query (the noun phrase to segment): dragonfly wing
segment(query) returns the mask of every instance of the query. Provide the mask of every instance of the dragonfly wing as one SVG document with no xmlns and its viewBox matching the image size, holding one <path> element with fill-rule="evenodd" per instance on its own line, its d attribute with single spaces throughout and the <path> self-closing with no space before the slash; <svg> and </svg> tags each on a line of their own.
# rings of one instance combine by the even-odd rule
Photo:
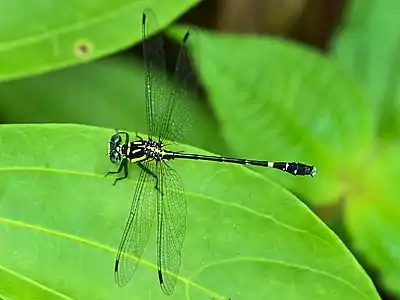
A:
<svg viewBox="0 0 400 300">
<path fill-rule="evenodd" d="M 187 214 L 186 199 L 181 179 L 175 170 L 169 167 L 165 162 L 160 165 L 160 176 L 159 176 L 161 191 L 159 194 L 157 207 L 158 215 L 158 228 L 157 232 L 158 242 L 157 257 L 159 269 L 158 272 L 160 284 L 164 293 L 168 295 L 172 294 L 176 284 L 181 262 L 181 251 L 186 230 L 186 218 Z"/>
<path fill-rule="evenodd" d="M 147 244 L 154 219 L 157 200 L 157 193 L 155 187 L 156 182 L 155 177 L 155 163 L 145 163 L 141 165 L 142 169 L 135 191 L 129 217 L 119 247 L 115 263 L 115 281 L 120 286 L 126 285 L 135 272 L 141 257 Z"/>
<path fill-rule="evenodd" d="M 162 122 L 163 108 L 163 104 L 165 101 L 166 75 L 165 66 L 165 56 L 163 48 L 163 40 L 160 34 L 154 34 L 159 28 L 157 20 L 152 10 L 147 8 L 143 13 L 142 24 L 143 53 L 145 65 L 145 86 L 146 108 L 147 118 L 149 131 L 148 134 L 154 140 L 158 139 L 159 131 L 159 127 Z"/>
</svg>

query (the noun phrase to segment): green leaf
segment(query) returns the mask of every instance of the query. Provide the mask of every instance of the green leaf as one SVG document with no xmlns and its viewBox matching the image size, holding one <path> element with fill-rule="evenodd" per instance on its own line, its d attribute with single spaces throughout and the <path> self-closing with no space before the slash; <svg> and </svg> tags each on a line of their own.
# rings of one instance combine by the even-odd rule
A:
<svg viewBox="0 0 400 300">
<path fill-rule="evenodd" d="M 399 213 L 400 205 L 398 198 L 399 150 L 400 122 L 398 117 L 400 109 L 400 38 L 398 13 L 400 5 L 397 1 L 388 5 L 382 1 L 373 0 L 361 1 L 351 1 L 345 24 L 341 28 L 334 43 L 334 50 L 332 54 L 349 74 L 353 75 L 369 95 L 366 100 L 374 112 L 375 134 L 379 135 L 380 140 L 373 149 L 364 169 L 358 169 L 360 176 L 355 178 L 348 185 L 346 208 L 345 213 L 347 227 L 352 237 L 356 249 L 362 253 L 366 260 L 380 271 L 382 280 L 388 289 L 400 295 L 400 290 L 398 282 L 400 277 L 400 251 L 396 245 L 400 245 L 400 235 L 398 231 L 400 217 Z"/>
<path fill-rule="evenodd" d="M 0 104 L 2 108 L 1 119 L 3 123 L 77 123 L 112 128 L 118 128 L 122 130 L 147 132 L 147 126 L 145 110 L 143 64 L 123 57 L 115 56 L 102 59 L 91 63 L 30 78 L 8 82 L 0 84 Z M 216 132 L 217 124 L 213 116 L 205 106 L 200 104 L 195 98 L 186 99 L 188 108 L 194 121 L 192 130 L 187 138 L 187 143 L 214 151 L 223 151 L 224 147 L 219 136 Z"/>
<path fill-rule="evenodd" d="M 290 177 L 283 173 L 265 170 L 265 174 L 316 202 L 334 202 L 343 194 L 343 176 L 351 176 L 359 165 L 364 163 L 373 144 L 373 131 L 372 112 L 365 102 L 365 96 L 356 83 L 339 68 L 333 61 L 296 44 L 281 40 L 243 35 L 239 36 L 203 32 L 198 51 L 194 50 L 197 63 L 215 112 L 220 121 L 227 141 L 237 155 L 250 158 L 280 161 L 298 161 L 316 166 L 319 172 L 313 181 L 303 178 Z"/>
<path fill-rule="evenodd" d="M 400 288 L 398 283 L 400 276 L 400 249 L 398 246 L 400 243 L 400 207 L 398 183 L 398 177 L 400 173 L 400 168 L 398 162 L 400 159 L 400 145 L 382 148 L 378 156 L 369 166 L 372 171 L 367 182 L 360 182 L 357 189 L 353 191 L 347 204 L 346 215 L 346 224 L 354 242 L 356 249 L 363 252 L 368 261 L 380 270 L 382 274 L 381 279 L 390 290 L 400 295 Z"/>
<path fill-rule="evenodd" d="M 400 30 L 400 19 L 398 15 L 400 8 L 400 2 L 396 1 L 388 3 L 378 0 L 355 0 L 350 2 L 346 20 L 341 27 L 333 46 L 333 55 L 348 73 L 353 75 L 368 93 L 370 97 L 366 99 L 376 115 L 375 125 L 379 126 L 380 135 L 387 139 L 399 138 L 400 134 L 400 121 L 398 117 L 400 109 Z"/>
<path fill-rule="evenodd" d="M 173 0 L 165 1 L 150 0 L 82 1 L 77 0 L 61 2 L 46 0 L 41 0 L 33 2 L 18 0 L 2 0 L 0 4 L 0 10 L 2 14 L 0 21 L 0 81 L 23 77 L 28 75 L 41 73 L 95 59 L 128 47 L 141 39 L 141 21 L 143 10 L 151 7 L 156 13 L 161 29 L 183 12 L 198 2 L 197 0 Z"/>
<path fill-rule="evenodd" d="M 0 143 L 1 147 L 0 174 L 0 279 L 2 283 L 0 297 L 34 299 L 166 299 L 157 283 L 155 260 L 155 236 L 151 240 L 143 260 L 131 282 L 123 289 L 116 286 L 112 275 L 115 254 L 127 217 L 139 169 L 134 166 L 130 167 L 130 178 L 113 187 L 113 178 L 103 178 L 106 172 L 115 168 L 108 161 L 106 154 L 108 139 L 114 131 L 75 125 L 1 125 L 0 130 Z M 371 299 L 380 299 L 368 277 L 339 239 L 295 197 L 284 189 L 247 168 L 236 165 L 176 160 L 170 163 L 182 176 L 188 201 L 188 221 L 180 278 L 173 299 L 200 299 L 230 297 L 234 299 L 266 299 L 279 293 L 279 299 Z M 190 152 L 205 152 L 181 144 L 178 148 Z"/>
</svg>

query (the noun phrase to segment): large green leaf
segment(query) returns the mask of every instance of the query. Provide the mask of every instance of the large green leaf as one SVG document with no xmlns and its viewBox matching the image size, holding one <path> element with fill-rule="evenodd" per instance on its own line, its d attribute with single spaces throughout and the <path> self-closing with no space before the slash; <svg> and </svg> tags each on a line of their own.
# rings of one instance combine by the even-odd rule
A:
<svg viewBox="0 0 400 300">
<path fill-rule="evenodd" d="M 197 0 L 147 0 L 143 1 L 135 0 L 81 1 L 77 0 L 63 1 L 39 0 L 34 2 L 19 0 L 1 0 L 0 5 L 1 16 L 0 21 L 0 81 L 22 77 L 80 63 L 110 54 L 127 47 L 141 40 L 141 21 L 143 10 L 150 7 L 155 11 L 161 28 L 197 2 Z"/>
<path fill-rule="evenodd" d="M 106 172 L 115 168 L 108 161 L 106 154 L 108 138 L 114 131 L 75 125 L 2 125 L 0 129 L 1 158 L 0 163 L 0 267 L 1 297 L 9 299 L 166 299 L 158 286 L 155 265 L 155 237 L 151 240 L 143 261 L 127 288 L 117 288 L 113 278 L 113 265 L 117 246 L 126 221 L 138 172 L 136 167 L 131 167 L 130 178 L 112 187 L 113 178 L 103 178 Z M 176 161 L 169 164 L 177 169 L 183 180 L 188 202 L 188 223 L 179 283 L 171 299 L 200 299 L 230 297 L 234 299 L 266 299 L 278 294 L 280 299 L 363 299 L 380 299 L 368 277 L 339 239 L 298 199 L 281 187 L 242 166 L 204 162 Z M 200 150 L 181 145 L 180 149 L 205 153 Z"/>
<path fill-rule="evenodd" d="M 365 101 L 365 95 L 355 82 L 341 70 L 333 61 L 296 44 L 280 40 L 245 35 L 241 36 L 207 33 L 203 32 L 199 49 L 193 51 L 216 114 L 220 120 L 224 134 L 228 142 L 238 155 L 252 158 L 283 161 L 295 160 L 317 166 L 319 173 L 312 185 L 306 179 L 287 176 L 283 173 L 264 170 L 266 174 L 317 202 L 335 201 L 340 198 L 345 187 L 342 181 L 357 175 L 353 172 L 364 163 L 373 145 L 372 123 L 372 113 Z"/>
<path fill-rule="evenodd" d="M 397 15 L 400 10 L 400 2 L 396 1 L 389 2 L 377 0 L 354 0 L 350 2 L 346 20 L 340 29 L 337 37 L 333 43 L 333 55 L 345 69 L 357 79 L 370 96 L 371 106 L 375 111 L 377 124 L 380 128 L 380 134 L 384 137 L 390 139 L 400 136 L 400 121 L 399 116 L 400 106 L 400 19 Z"/>
</svg>

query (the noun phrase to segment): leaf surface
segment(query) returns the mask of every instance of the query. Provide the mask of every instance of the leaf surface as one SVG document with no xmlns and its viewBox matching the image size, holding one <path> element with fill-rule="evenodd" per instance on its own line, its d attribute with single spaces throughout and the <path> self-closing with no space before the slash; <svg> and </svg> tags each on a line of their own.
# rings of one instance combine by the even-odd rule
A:
<svg viewBox="0 0 400 300">
<path fill-rule="evenodd" d="M 33 2 L 28 2 L 21 0 L 2 0 L 0 4 L 0 10 L 3 16 L 0 20 L 0 81 L 23 77 L 86 62 L 126 48 L 141 40 L 141 33 L 142 13 L 145 8 L 151 8 L 155 11 L 161 29 L 183 12 L 199 1 L 193 0 L 171 0 L 167 1 L 159 0 L 127 0 L 85 1 L 73 0 L 66 2 L 56 2 L 49 0 L 40 0 Z"/>
<path fill-rule="evenodd" d="M 0 293 L 4 297 L 54 299 L 165 299 L 158 285 L 155 262 L 155 235 L 151 240 L 136 274 L 126 288 L 121 289 L 114 284 L 113 269 L 115 254 L 127 217 L 139 169 L 132 165 L 128 179 L 112 187 L 113 178 L 103 178 L 106 172 L 115 168 L 107 161 L 107 143 L 112 130 L 74 125 L 4 125 L 0 127 L 0 144 L 2 149 L 0 163 L 0 241 L 0 279 L 3 284 Z M 169 162 L 179 172 L 185 187 L 188 204 L 188 225 L 183 251 L 183 260 L 180 277 L 173 299 L 198 299 L 230 297 L 234 299 L 265 299 L 279 292 L 281 299 L 380 299 L 369 278 L 337 237 L 303 204 L 286 190 L 257 173 L 241 166 L 207 162 L 177 161 Z M 182 145 L 176 147 L 186 152 L 207 153 L 198 149 Z"/>
</svg>

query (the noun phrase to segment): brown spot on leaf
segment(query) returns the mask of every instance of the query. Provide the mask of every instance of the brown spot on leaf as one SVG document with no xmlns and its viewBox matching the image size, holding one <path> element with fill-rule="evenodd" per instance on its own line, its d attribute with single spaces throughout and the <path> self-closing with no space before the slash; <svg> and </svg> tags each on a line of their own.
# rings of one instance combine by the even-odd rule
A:
<svg viewBox="0 0 400 300">
<path fill-rule="evenodd" d="M 93 51 L 93 44 L 90 42 L 86 40 L 80 40 L 74 44 L 74 52 L 77 57 L 84 58 L 88 57 Z"/>
</svg>

